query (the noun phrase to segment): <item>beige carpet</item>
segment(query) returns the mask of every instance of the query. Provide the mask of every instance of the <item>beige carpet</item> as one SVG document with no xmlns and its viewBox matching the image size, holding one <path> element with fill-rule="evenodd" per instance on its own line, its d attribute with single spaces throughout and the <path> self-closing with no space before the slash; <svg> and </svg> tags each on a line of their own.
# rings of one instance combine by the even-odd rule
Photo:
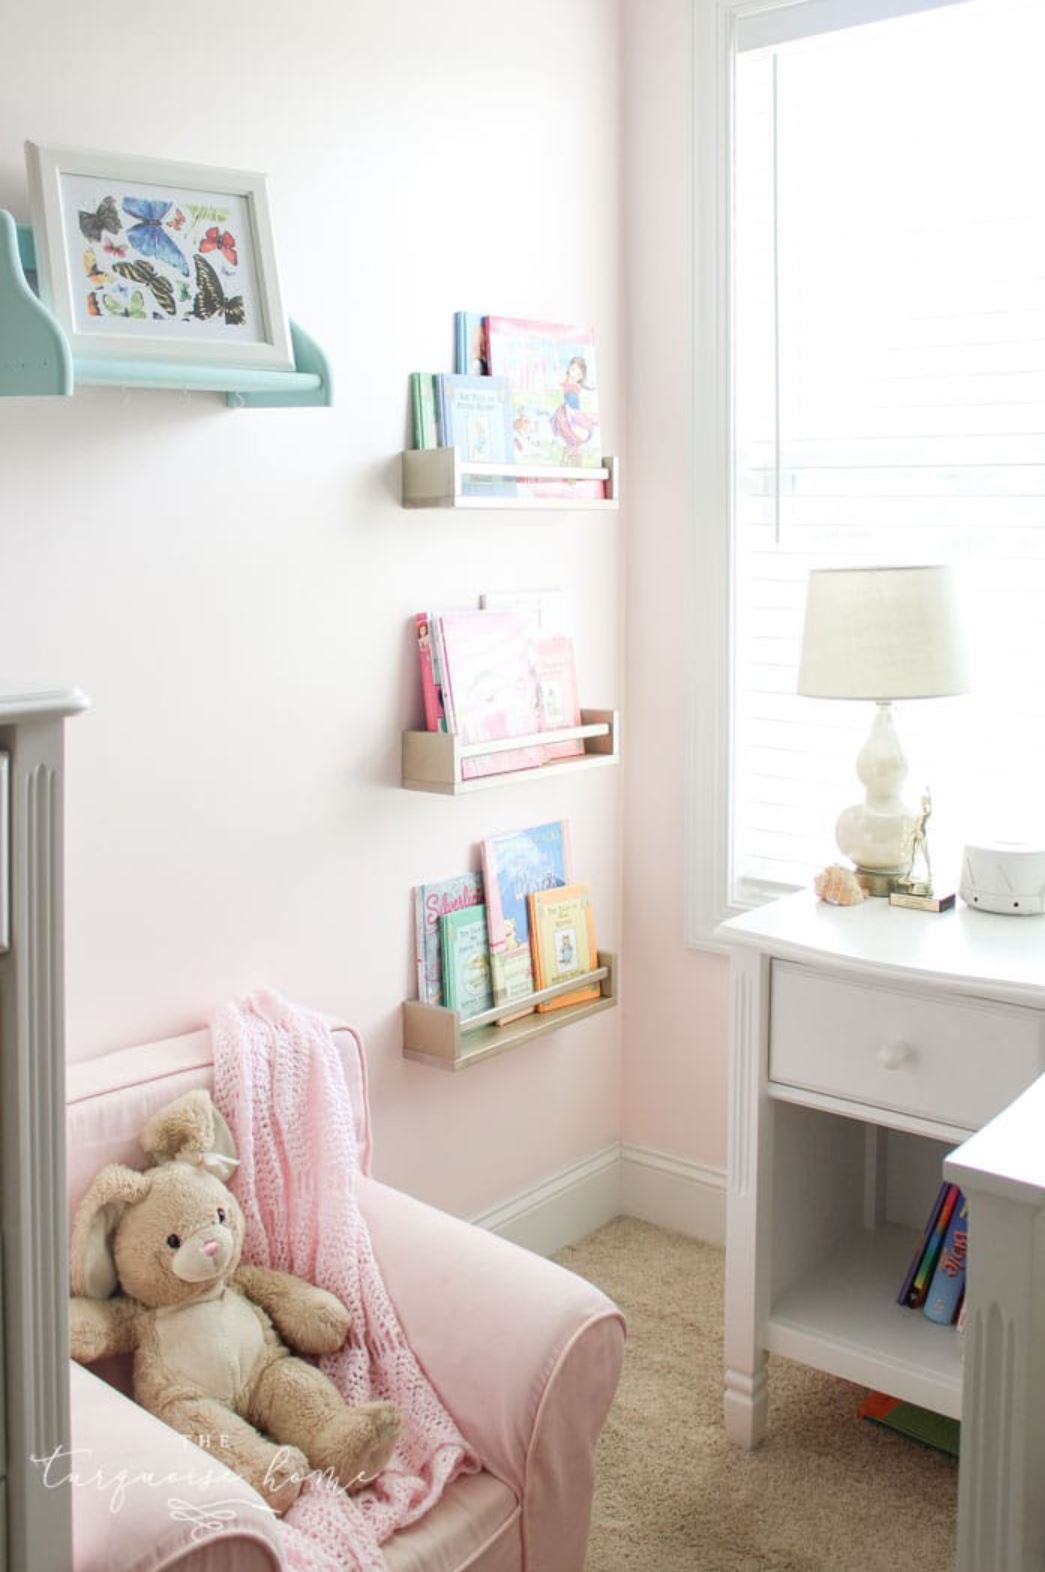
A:
<svg viewBox="0 0 1045 1572">
<path fill-rule="evenodd" d="M 619 1219 L 556 1257 L 561 1263 L 597 1284 L 619 1304 L 629 1321 L 629 1340 L 622 1380 L 598 1448 L 595 1509 L 586 1572 L 946 1572 L 953 1566 L 957 1468 L 954 1461 L 856 1418 L 861 1389 L 781 1359 L 770 1361 L 770 1436 L 753 1454 L 726 1444 L 721 1416 L 723 1252 L 631 1219 Z"/>
</svg>

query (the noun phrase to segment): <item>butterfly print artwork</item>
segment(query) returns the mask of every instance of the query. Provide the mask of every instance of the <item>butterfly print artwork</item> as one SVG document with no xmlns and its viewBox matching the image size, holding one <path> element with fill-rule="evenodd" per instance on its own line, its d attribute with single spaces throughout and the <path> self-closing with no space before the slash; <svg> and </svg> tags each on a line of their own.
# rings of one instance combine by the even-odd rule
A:
<svg viewBox="0 0 1045 1572">
<path fill-rule="evenodd" d="M 244 323 L 246 314 L 242 295 L 227 298 L 214 267 L 202 256 L 198 255 L 194 258 L 195 264 L 197 289 L 191 313 L 196 319 L 207 321 L 222 313 L 226 323 L 231 326 L 239 326 Z"/>
<path fill-rule="evenodd" d="M 82 234 L 89 240 L 98 242 L 106 232 L 117 235 L 122 227 L 115 201 L 111 196 L 107 196 L 101 202 L 94 213 L 79 210 L 79 226 Z"/>
<path fill-rule="evenodd" d="M 183 228 L 187 220 L 184 212 L 179 207 L 170 219 L 166 220 L 166 228 L 177 231 Z"/>
<path fill-rule="evenodd" d="M 118 245 L 106 238 L 104 242 L 104 249 L 107 254 L 120 258 L 125 257 L 128 249 L 127 245 Z"/>
<path fill-rule="evenodd" d="M 139 318 L 144 319 L 146 315 L 143 291 L 134 290 L 126 304 L 107 293 L 103 294 L 103 304 L 106 310 L 110 315 L 127 318 Z"/>
<path fill-rule="evenodd" d="M 112 282 L 112 274 L 103 270 L 98 264 L 97 258 L 93 249 L 88 248 L 83 255 L 83 260 L 85 272 L 92 285 L 98 286 Z"/>
<path fill-rule="evenodd" d="M 127 196 L 122 203 L 125 213 L 140 221 L 127 228 L 127 237 L 132 246 L 144 256 L 164 263 L 188 276 L 189 270 L 187 259 L 163 226 L 163 222 L 173 203 Z"/>
<path fill-rule="evenodd" d="M 234 268 L 238 263 L 238 259 L 235 240 L 234 236 L 227 231 L 222 232 L 218 226 L 210 226 L 199 244 L 198 250 L 204 254 L 217 250 L 220 250 L 225 261 Z"/>
<path fill-rule="evenodd" d="M 87 295 L 86 299 L 87 309 L 90 316 L 97 317 L 101 317 L 101 309 L 98 302 L 97 294 L 92 292 Z"/>
<path fill-rule="evenodd" d="M 157 271 L 150 262 L 137 260 L 130 262 L 118 262 L 114 264 L 114 272 L 124 278 L 148 287 L 157 303 L 168 316 L 173 316 L 176 312 L 173 283 Z"/>
</svg>

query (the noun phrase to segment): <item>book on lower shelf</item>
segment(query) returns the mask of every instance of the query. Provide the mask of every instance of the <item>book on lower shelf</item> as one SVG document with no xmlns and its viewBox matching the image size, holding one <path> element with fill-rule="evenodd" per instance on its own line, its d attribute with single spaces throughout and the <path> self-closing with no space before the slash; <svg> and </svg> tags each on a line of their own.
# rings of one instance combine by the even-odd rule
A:
<svg viewBox="0 0 1045 1572">
<path fill-rule="evenodd" d="M 418 885 L 414 891 L 414 919 L 418 993 L 418 999 L 426 1004 L 439 1005 L 444 1003 L 443 973 L 440 924 L 442 918 L 461 909 L 479 907 L 484 898 L 482 873 L 470 871 L 450 878 Z"/>
<path fill-rule="evenodd" d="M 587 884 L 575 884 L 559 888 L 531 893 L 528 898 L 532 957 L 536 992 L 597 969 L 598 961 L 590 889 Z M 544 1013 L 596 999 L 601 995 L 599 985 L 595 982 L 538 1004 L 537 1011 Z"/>
<path fill-rule="evenodd" d="M 439 919 L 443 988 L 443 1001 L 446 1007 L 455 1010 L 464 1020 L 493 1007 L 485 904 L 478 904 L 446 913 Z"/>
<path fill-rule="evenodd" d="M 495 1003 L 500 1005 L 524 998 L 536 990 L 531 950 L 528 895 L 572 883 L 572 847 L 568 821 L 560 820 L 484 839 L 481 850 L 486 899 L 492 985 Z"/>
<path fill-rule="evenodd" d="M 898 1297 L 898 1302 L 910 1308 L 918 1309 L 924 1305 L 934 1273 L 960 1193 L 956 1185 L 945 1182 L 938 1193 L 925 1228 Z"/>
<path fill-rule="evenodd" d="M 956 1458 L 960 1448 L 960 1421 L 879 1392 L 869 1392 L 858 1408 L 858 1416 Z"/>
<path fill-rule="evenodd" d="M 923 1306 L 923 1313 L 930 1320 L 945 1326 L 954 1324 L 957 1320 L 964 1294 L 968 1245 L 968 1202 L 959 1190 Z"/>
</svg>

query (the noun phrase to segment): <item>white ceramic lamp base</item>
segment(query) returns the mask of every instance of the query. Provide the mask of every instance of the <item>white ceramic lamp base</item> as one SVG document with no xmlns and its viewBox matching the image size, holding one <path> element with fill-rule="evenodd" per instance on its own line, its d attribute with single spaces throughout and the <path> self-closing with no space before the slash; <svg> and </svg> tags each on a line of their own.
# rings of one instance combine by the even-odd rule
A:
<svg viewBox="0 0 1045 1572">
<path fill-rule="evenodd" d="M 881 701 L 877 703 L 870 733 L 856 760 L 857 775 L 866 788 L 865 802 L 844 809 L 836 824 L 836 843 L 855 865 L 857 877 L 870 895 L 889 895 L 897 878 L 905 872 L 917 817 L 900 795 L 908 768 L 893 721 L 891 702 Z"/>
</svg>

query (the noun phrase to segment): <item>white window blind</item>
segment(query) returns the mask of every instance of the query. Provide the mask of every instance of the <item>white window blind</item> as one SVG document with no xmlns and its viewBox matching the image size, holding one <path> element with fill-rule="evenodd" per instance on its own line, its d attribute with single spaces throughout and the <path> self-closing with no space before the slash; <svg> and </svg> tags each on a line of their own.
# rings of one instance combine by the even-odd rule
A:
<svg viewBox="0 0 1045 1572">
<path fill-rule="evenodd" d="M 975 686 L 971 697 L 898 705 L 901 735 L 910 763 L 909 800 L 932 784 L 936 847 L 950 860 L 967 837 L 1042 833 L 1045 798 L 1045 199 L 1043 192 L 1045 5 L 1024 0 L 970 0 L 919 14 L 737 54 L 735 65 L 734 224 L 734 650 L 732 680 L 732 898 L 742 903 L 760 888 L 808 883 L 813 871 L 837 856 L 832 829 L 839 810 L 862 796 L 853 761 L 870 722 L 870 706 L 799 698 L 794 692 L 806 579 L 811 567 L 868 563 L 952 562 L 962 585 Z"/>
</svg>

